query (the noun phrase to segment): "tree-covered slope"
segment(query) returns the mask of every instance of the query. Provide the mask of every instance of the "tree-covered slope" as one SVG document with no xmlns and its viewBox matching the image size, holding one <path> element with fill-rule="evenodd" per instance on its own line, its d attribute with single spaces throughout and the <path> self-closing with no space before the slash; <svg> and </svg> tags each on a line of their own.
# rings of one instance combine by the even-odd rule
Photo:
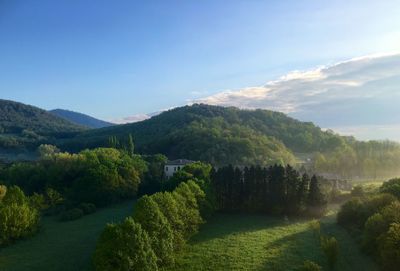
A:
<svg viewBox="0 0 400 271">
<path fill-rule="evenodd" d="M 60 109 L 49 110 L 50 114 L 51 113 L 67 120 L 78 125 L 85 126 L 91 128 L 101 128 L 110 126 L 115 125 L 112 123 L 97 119 L 88 115 L 68 110 Z"/>
<path fill-rule="evenodd" d="M 275 162 L 294 162 L 293 152 L 307 152 L 333 148 L 341 143 L 342 139 L 332 133 L 323 131 L 311 123 L 300 122 L 281 113 L 265 110 L 242 110 L 232 107 L 223 107 L 198 104 L 172 109 L 150 119 L 137 123 L 122 125 L 85 132 L 73 140 L 65 143 L 64 147 L 70 150 L 76 150 L 88 147 L 107 145 L 110 136 L 115 136 L 121 138 L 126 137 L 129 133 L 133 135 L 137 149 L 143 153 L 163 153 L 172 158 L 183 157 L 208 161 L 218 164 L 247 164 L 251 163 L 268 164 Z"/>
<path fill-rule="evenodd" d="M 33 147 L 37 142 L 48 141 L 57 138 L 65 137 L 77 132 L 80 132 L 86 129 L 82 126 L 77 125 L 36 107 L 12 101 L 4 100 L 0 100 L 0 147 L 4 149 Z"/>
<path fill-rule="evenodd" d="M 391 176 L 400 173 L 397 166 L 400 162 L 400 144 L 387 141 L 372 141 L 368 142 L 358 141 L 352 137 L 341 136 L 330 131 L 324 131 L 312 123 L 299 121 L 289 117 L 282 113 L 265 110 L 242 110 L 237 108 L 195 104 L 195 105 L 176 108 L 141 122 L 87 131 L 72 139 L 60 141 L 59 146 L 65 150 L 72 151 L 101 146 L 110 146 L 109 142 L 111 137 L 116 138 L 123 142 L 127 140 L 129 133 L 133 136 L 137 152 L 146 154 L 163 153 L 171 159 L 178 158 L 185 158 L 210 162 L 216 165 L 225 165 L 230 163 L 236 165 L 286 163 L 294 163 L 300 154 L 308 167 L 316 172 L 327 173 L 341 177 L 366 177 Z"/>
</svg>

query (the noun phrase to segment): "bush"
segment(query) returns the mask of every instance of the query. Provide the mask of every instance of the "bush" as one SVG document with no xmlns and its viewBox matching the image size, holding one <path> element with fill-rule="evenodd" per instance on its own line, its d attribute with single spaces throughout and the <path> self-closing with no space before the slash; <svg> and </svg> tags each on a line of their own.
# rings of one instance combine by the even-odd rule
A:
<svg viewBox="0 0 400 271">
<path fill-rule="evenodd" d="M 14 186 L 9 188 L 0 204 L 0 245 L 6 245 L 18 239 L 26 237 L 37 231 L 39 223 L 39 212 L 29 204 L 28 200 L 23 193 L 17 186 Z"/>
<path fill-rule="evenodd" d="M 60 218 L 61 221 L 69 221 L 76 220 L 80 218 L 84 215 L 84 213 L 81 209 L 77 208 L 73 208 L 73 209 L 68 210 L 61 213 Z"/>
<path fill-rule="evenodd" d="M 339 252 L 339 248 L 338 243 L 335 237 L 328 237 L 322 236 L 321 239 L 321 247 L 323 251 L 327 258 L 330 268 L 333 268 L 335 265 L 337 261 Z"/>
<path fill-rule="evenodd" d="M 360 185 L 358 185 L 354 187 L 353 188 L 351 191 L 351 196 L 354 197 L 363 197 L 365 194 L 363 187 Z"/>
<path fill-rule="evenodd" d="M 94 267 L 96 271 L 122 270 L 131 271 L 157 271 L 158 269 L 156 262 L 157 259 L 151 247 L 151 243 L 147 233 L 142 228 L 140 224 L 135 222 L 132 218 L 126 218 L 125 221 L 119 224 L 108 224 L 102 233 L 98 241 L 94 255 L 93 260 Z"/>
<path fill-rule="evenodd" d="M 377 195 L 363 199 L 359 198 L 355 198 L 343 204 L 337 216 L 337 220 L 340 225 L 350 228 L 355 228 L 359 230 L 363 229 L 365 223 L 369 217 L 375 213 L 380 211 L 381 209 L 395 201 L 397 201 L 395 197 L 389 194 L 381 194 Z"/>
<path fill-rule="evenodd" d="M 400 262 L 400 223 L 393 223 L 390 227 L 387 233 L 382 237 L 380 247 L 381 251 L 380 252 L 381 260 L 384 270 L 391 271 L 399 270 Z"/>
<path fill-rule="evenodd" d="M 400 178 L 395 178 L 397 179 L 392 179 L 388 181 L 383 183 L 380 189 L 380 192 L 383 193 L 388 193 L 393 195 L 399 199 L 400 199 Z"/>
<path fill-rule="evenodd" d="M 83 211 L 84 215 L 90 214 L 96 212 L 96 208 L 95 204 L 91 203 L 81 203 L 79 207 L 82 211 Z"/>
<path fill-rule="evenodd" d="M 315 219 L 313 220 L 309 223 L 309 226 L 311 230 L 312 230 L 315 237 L 320 238 L 321 232 L 321 228 L 320 221 Z"/>
<path fill-rule="evenodd" d="M 392 223 L 400 223 L 400 202 L 396 201 L 382 209 L 380 212 L 373 215 L 368 219 L 365 225 L 363 244 L 363 248 L 369 253 L 379 257 L 379 251 L 377 250 L 380 240 L 383 236 L 389 229 Z"/>
<path fill-rule="evenodd" d="M 5 195 L 7 191 L 7 187 L 4 185 L 0 185 L 0 202 L 1 202 Z"/>
<path fill-rule="evenodd" d="M 307 260 L 305 262 L 304 260 L 303 266 L 298 270 L 301 271 L 321 271 L 322 269 L 322 267 L 315 263 L 311 261 Z"/>
</svg>

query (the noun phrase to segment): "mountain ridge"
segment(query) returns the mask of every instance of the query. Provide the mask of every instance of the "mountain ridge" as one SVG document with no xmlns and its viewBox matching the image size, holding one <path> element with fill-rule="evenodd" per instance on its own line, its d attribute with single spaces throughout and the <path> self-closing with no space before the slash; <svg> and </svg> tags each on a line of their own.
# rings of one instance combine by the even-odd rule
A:
<svg viewBox="0 0 400 271">
<path fill-rule="evenodd" d="M 60 117 L 65 119 L 73 123 L 91 128 L 101 128 L 116 125 L 113 123 L 104 121 L 93 117 L 89 115 L 74 111 L 70 110 L 62 109 L 56 108 L 58 109 L 49 110 L 49 112 Z"/>
</svg>

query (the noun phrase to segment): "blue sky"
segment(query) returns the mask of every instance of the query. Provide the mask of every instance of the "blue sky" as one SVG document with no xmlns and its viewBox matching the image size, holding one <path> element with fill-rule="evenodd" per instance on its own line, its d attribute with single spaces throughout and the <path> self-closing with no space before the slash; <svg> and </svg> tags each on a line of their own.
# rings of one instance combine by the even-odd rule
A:
<svg viewBox="0 0 400 271">
<path fill-rule="evenodd" d="M 400 6 L 399 1 L 213 1 L 81 1 L 76 0 L 38 1 L 0 0 L 0 98 L 20 101 L 47 109 L 64 108 L 86 113 L 104 119 L 111 120 L 186 104 L 190 101 L 212 96 L 227 90 L 238 90 L 251 86 L 261 86 L 294 70 L 308 70 L 365 55 L 398 51 L 400 47 Z M 331 125 L 322 121 L 321 125 Z"/>
</svg>

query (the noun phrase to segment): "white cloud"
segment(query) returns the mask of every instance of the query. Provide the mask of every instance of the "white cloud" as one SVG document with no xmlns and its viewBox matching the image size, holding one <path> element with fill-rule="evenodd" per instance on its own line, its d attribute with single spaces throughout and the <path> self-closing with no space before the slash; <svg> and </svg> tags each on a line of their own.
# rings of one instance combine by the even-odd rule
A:
<svg viewBox="0 0 400 271">
<path fill-rule="evenodd" d="M 400 124 L 400 71 L 400 52 L 390 54 L 378 54 L 355 58 L 330 65 L 322 66 L 306 71 L 294 71 L 287 74 L 274 81 L 269 82 L 262 86 L 250 87 L 237 90 L 228 90 L 203 98 L 192 101 L 193 102 L 227 106 L 235 106 L 241 108 L 261 108 L 279 111 L 286 113 L 302 120 L 313 121 L 324 127 L 356 125 L 369 125 Z"/>
<path fill-rule="evenodd" d="M 275 81 L 270 81 L 265 86 L 249 87 L 238 90 L 227 90 L 214 95 L 194 101 L 210 104 L 233 106 L 244 108 L 272 108 L 286 113 L 295 112 L 310 104 L 325 102 L 328 100 L 361 97 L 373 97 L 382 93 L 376 87 L 375 89 L 365 86 L 369 83 L 400 75 L 400 54 L 384 55 L 380 54 L 351 59 L 346 61 L 308 71 L 297 71 L 291 72 Z"/>
<path fill-rule="evenodd" d="M 137 114 L 135 115 L 134 115 L 117 119 L 110 120 L 112 121 L 110 122 L 117 124 L 121 124 L 132 123 L 142 121 L 150 118 L 151 116 L 147 114 Z"/>
</svg>

